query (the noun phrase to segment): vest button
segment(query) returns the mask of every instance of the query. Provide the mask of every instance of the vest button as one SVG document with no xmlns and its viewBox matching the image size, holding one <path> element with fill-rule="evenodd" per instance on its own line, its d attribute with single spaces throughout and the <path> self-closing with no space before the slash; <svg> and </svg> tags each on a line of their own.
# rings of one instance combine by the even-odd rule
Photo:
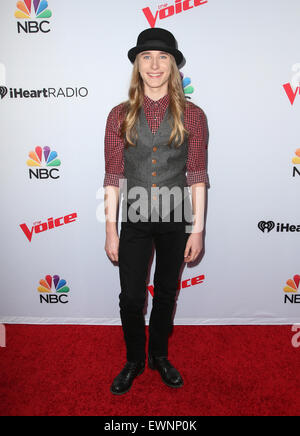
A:
<svg viewBox="0 0 300 436">
<path fill-rule="evenodd" d="M 155 145 L 153 148 L 154 153 L 156 150 L 157 152 L 157 147 Z"/>
<path fill-rule="evenodd" d="M 152 172 L 152 176 L 156 176 L 156 172 Z"/>
<path fill-rule="evenodd" d="M 152 159 L 152 163 L 155 164 L 156 164 L 157 160 L 156 162 L 156 159 Z"/>
</svg>

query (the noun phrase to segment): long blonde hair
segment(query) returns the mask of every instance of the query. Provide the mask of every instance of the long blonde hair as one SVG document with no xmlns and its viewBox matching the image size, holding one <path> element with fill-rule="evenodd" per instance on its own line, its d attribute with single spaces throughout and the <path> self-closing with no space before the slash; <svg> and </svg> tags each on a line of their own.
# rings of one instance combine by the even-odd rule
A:
<svg viewBox="0 0 300 436">
<path fill-rule="evenodd" d="M 136 122 L 143 104 L 144 96 L 144 91 L 143 80 L 139 72 L 138 63 L 138 55 L 136 57 L 133 68 L 129 91 L 129 99 L 124 102 L 125 117 L 120 127 L 120 136 L 125 140 L 125 148 L 132 146 L 136 146 L 135 140 L 137 139 Z M 189 136 L 189 132 L 186 129 L 180 115 L 185 112 L 187 101 L 182 86 L 182 82 L 179 70 L 176 63 L 174 56 L 170 54 L 171 62 L 171 69 L 168 83 L 169 105 L 169 109 L 174 121 L 168 144 L 170 146 L 174 139 L 175 146 L 178 147 L 183 143 L 185 134 Z"/>
</svg>

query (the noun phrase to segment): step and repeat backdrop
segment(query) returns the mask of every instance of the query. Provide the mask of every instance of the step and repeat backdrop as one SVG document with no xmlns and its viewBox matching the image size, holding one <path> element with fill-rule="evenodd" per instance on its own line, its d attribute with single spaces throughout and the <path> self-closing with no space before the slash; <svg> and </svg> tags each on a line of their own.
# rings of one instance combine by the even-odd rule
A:
<svg viewBox="0 0 300 436">
<path fill-rule="evenodd" d="M 105 251 L 104 182 L 104 137 L 107 115 L 114 106 L 127 99 L 132 67 L 127 57 L 128 50 L 135 46 L 138 34 L 148 27 L 162 27 L 174 33 L 186 62 L 180 69 L 186 98 L 202 108 L 207 116 L 209 131 L 207 205 L 204 250 L 196 262 L 184 265 L 178 283 L 178 299 L 174 324 L 292 324 L 300 321 L 300 217 L 300 121 L 300 5 L 299 0 L 254 0 L 250 2 L 234 0 L 179 0 L 165 1 L 141 0 L 89 1 L 71 0 L 8 0 L 0 2 L 0 68 L 1 262 L 0 323 L 120 324 L 118 300 L 120 289 L 118 265 L 110 261 Z M 147 323 L 152 306 L 155 252 L 154 247 L 147 283 Z"/>
</svg>

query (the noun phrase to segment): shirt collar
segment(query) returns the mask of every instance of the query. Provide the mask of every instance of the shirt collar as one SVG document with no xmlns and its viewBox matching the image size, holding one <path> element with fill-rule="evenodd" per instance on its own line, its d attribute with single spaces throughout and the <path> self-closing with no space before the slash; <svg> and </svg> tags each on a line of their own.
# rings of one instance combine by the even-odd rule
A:
<svg viewBox="0 0 300 436">
<path fill-rule="evenodd" d="M 166 109 L 169 103 L 169 95 L 167 92 L 167 94 L 158 100 L 152 100 L 149 96 L 145 95 L 144 96 L 144 105 L 145 109 L 152 110 L 159 109 L 157 108 L 164 110 Z"/>
</svg>

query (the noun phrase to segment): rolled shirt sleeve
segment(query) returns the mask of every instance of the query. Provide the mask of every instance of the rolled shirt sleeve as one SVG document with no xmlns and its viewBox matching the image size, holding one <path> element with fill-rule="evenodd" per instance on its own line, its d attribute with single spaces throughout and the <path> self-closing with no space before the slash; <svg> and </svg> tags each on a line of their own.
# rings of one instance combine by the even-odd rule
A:
<svg viewBox="0 0 300 436">
<path fill-rule="evenodd" d="M 118 132 L 120 124 L 120 115 L 121 105 L 118 105 L 111 110 L 107 118 L 105 133 L 104 146 L 105 168 L 105 174 L 103 183 L 103 187 L 108 186 L 114 186 L 119 187 L 119 180 L 124 177 L 124 161 L 123 157 L 124 143 Z"/>
<path fill-rule="evenodd" d="M 189 141 L 187 165 L 187 183 L 189 187 L 194 184 L 204 182 L 207 186 L 209 183 L 207 172 L 207 163 L 208 131 L 207 119 L 203 110 L 194 104 L 193 103 L 188 117 L 190 134 L 188 141 Z"/>
</svg>

